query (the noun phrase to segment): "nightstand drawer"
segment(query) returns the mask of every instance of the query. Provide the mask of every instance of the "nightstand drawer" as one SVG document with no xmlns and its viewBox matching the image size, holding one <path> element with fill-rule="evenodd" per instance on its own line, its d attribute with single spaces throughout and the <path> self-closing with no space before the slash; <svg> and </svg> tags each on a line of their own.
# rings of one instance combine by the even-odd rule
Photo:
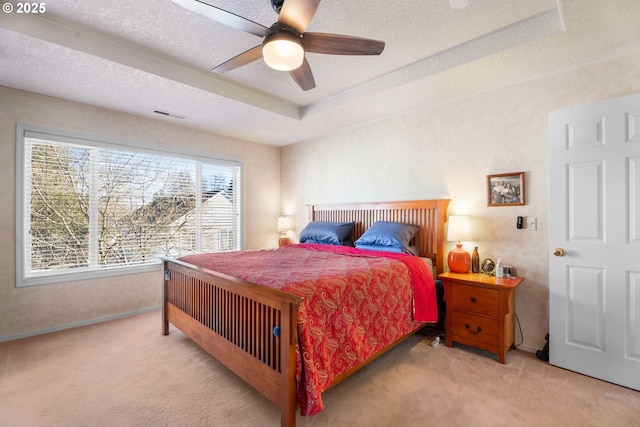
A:
<svg viewBox="0 0 640 427">
<path fill-rule="evenodd" d="M 495 351 L 497 344 L 497 338 L 499 335 L 499 323 L 497 319 L 491 319 L 484 317 L 456 311 L 451 323 L 451 332 L 453 340 L 485 349 Z"/>
<path fill-rule="evenodd" d="M 453 310 L 458 310 L 490 316 L 496 318 L 498 317 L 498 297 L 499 293 L 497 289 L 490 289 L 478 287 L 455 284 L 451 284 L 449 296 L 449 300 L 446 301 L 447 307 Z"/>
</svg>

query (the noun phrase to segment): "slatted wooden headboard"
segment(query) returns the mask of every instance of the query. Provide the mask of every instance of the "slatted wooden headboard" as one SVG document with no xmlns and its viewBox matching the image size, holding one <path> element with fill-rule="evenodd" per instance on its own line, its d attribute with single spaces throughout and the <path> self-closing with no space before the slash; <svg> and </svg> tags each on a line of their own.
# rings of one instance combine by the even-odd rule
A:
<svg viewBox="0 0 640 427">
<path fill-rule="evenodd" d="M 353 241 L 357 239 L 376 221 L 389 221 L 414 224 L 419 226 L 419 232 L 412 244 L 418 247 L 420 256 L 431 258 L 433 263 L 436 267 L 437 274 L 444 272 L 444 251 L 446 215 L 449 199 L 439 199 L 435 200 L 418 200 L 414 201 L 363 203 L 320 205 L 310 205 L 311 220 L 317 221 L 346 222 L 354 221 L 355 225 L 352 237 Z"/>
</svg>

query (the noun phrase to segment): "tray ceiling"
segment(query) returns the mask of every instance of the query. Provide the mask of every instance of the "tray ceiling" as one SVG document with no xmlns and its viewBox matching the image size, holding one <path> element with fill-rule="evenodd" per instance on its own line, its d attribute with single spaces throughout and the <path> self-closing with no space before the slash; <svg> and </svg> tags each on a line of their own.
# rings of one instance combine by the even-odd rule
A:
<svg viewBox="0 0 640 427">
<path fill-rule="evenodd" d="M 304 93 L 286 73 L 272 70 L 260 60 L 224 74 L 211 73 L 209 69 L 262 42 L 260 38 L 228 27 L 176 5 L 169 0 L 115 0 L 108 2 L 93 0 L 47 0 L 44 14 L 1 13 L 0 18 L 0 85 L 94 105 L 269 144 L 284 145 L 313 138 L 455 98 L 487 90 L 634 51 L 640 51 L 640 9 L 637 0 L 475 0 L 463 9 L 452 8 L 447 0 L 413 0 L 398 2 L 354 0 L 347 1 L 323 0 L 307 30 L 367 37 L 387 42 L 383 55 L 360 57 L 306 54 L 318 86 Z M 206 1 L 268 27 L 278 18 L 267 0 Z M 170 114 L 160 116 L 154 109 Z"/>
</svg>

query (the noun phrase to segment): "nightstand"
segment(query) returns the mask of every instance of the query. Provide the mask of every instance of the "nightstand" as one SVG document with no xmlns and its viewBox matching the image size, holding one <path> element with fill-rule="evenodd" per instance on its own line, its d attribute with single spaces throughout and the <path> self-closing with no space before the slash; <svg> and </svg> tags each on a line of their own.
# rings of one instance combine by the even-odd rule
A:
<svg viewBox="0 0 640 427">
<path fill-rule="evenodd" d="M 498 354 L 498 362 L 505 364 L 506 353 L 514 343 L 515 330 L 514 325 L 515 301 L 515 289 L 525 279 L 521 277 L 513 278 L 498 278 L 479 273 L 458 273 L 446 272 L 437 276 L 443 281 L 446 309 L 446 346 L 451 347 L 456 342 Z"/>
</svg>

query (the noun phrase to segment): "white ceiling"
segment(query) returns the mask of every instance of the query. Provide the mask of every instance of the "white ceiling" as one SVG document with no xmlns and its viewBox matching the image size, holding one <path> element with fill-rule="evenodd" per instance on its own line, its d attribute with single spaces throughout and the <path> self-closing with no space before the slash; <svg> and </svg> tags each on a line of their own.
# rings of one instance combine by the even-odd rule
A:
<svg viewBox="0 0 640 427">
<path fill-rule="evenodd" d="M 167 0 L 46 0 L 44 14 L 18 14 L 15 5 L 13 12 L 0 12 L 0 85 L 94 105 L 274 145 L 284 145 L 310 139 L 400 113 L 626 53 L 640 51 L 640 0 L 475 0 L 463 10 L 450 7 L 447 0 L 408 0 L 395 2 L 376 0 L 323 0 L 307 30 L 352 35 L 386 41 L 386 47 L 381 56 L 343 56 L 307 54 L 318 87 L 304 93 L 286 72 L 273 71 L 260 60 L 225 74 L 211 73 L 209 69 L 260 43 L 261 39 L 198 15 Z M 268 0 L 207 0 L 209 3 L 269 27 L 277 18 Z M 154 108 L 186 118 L 153 114 Z"/>
</svg>

